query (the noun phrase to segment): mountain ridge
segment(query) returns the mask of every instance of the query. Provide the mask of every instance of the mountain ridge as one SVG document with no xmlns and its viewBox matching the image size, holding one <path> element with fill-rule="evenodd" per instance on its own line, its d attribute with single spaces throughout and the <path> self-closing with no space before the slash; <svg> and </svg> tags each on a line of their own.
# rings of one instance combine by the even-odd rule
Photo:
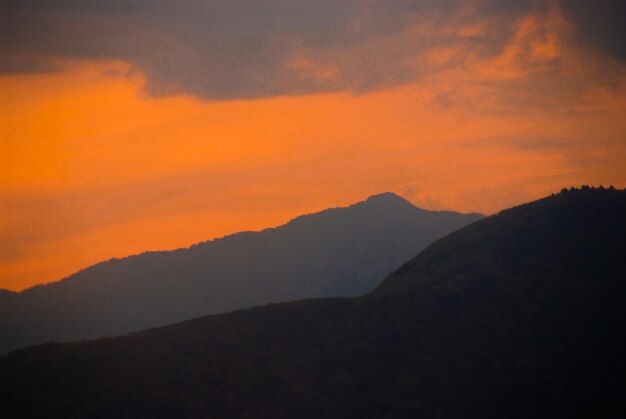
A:
<svg viewBox="0 0 626 419">
<path fill-rule="evenodd" d="M 462 228 L 450 234 L 452 236 L 463 236 L 468 230 L 472 231 L 480 229 L 482 234 L 489 233 L 493 235 L 498 232 L 492 230 L 496 219 L 516 217 L 518 222 L 515 226 L 517 236 L 524 237 L 528 241 L 524 249 L 526 253 L 533 253 L 532 238 L 527 236 L 538 233 L 533 230 L 530 222 L 537 218 L 547 218 L 552 216 L 551 212 L 558 211 L 564 217 L 572 217 L 572 214 L 565 211 L 567 205 L 577 204 L 581 212 L 587 207 L 593 209 L 594 199 L 599 196 L 608 199 L 618 199 L 626 194 L 626 190 L 620 190 L 613 187 L 606 188 L 602 187 L 595 188 L 584 185 L 581 189 L 574 188 L 568 189 L 564 188 L 559 194 L 555 194 L 524 204 L 503 210 L 494 215 Z M 373 292 L 382 292 L 389 283 L 393 277 L 404 274 L 419 262 L 424 263 L 426 258 L 434 252 L 444 252 L 441 242 L 448 238 L 447 236 L 434 242 L 425 250 L 400 266 L 397 270 L 391 273 Z M 622 214 L 608 211 L 601 216 L 609 217 L 616 222 Z M 572 234 L 560 226 L 560 229 L 552 233 L 564 236 Z M 470 248 L 468 244 L 476 241 L 476 237 L 467 237 L 463 240 L 466 244 L 466 250 Z M 501 251 L 511 245 L 500 237 L 501 246 L 496 249 Z M 549 250 L 553 253 L 558 250 L 558 245 L 553 245 Z M 553 225 L 558 227 L 562 220 L 553 220 Z M 626 238 L 618 243 L 626 247 Z M 559 246 L 566 246 L 566 243 L 559 243 Z"/>
<path fill-rule="evenodd" d="M 88 267 L 60 281 L 39 286 L 2 298 L 0 308 L 0 353 L 20 347 L 52 340 L 73 340 L 114 335 L 172 323 L 206 314 L 213 314 L 270 302 L 278 302 L 311 297 L 363 294 L 373 288 L 381 277 L 411 255 L 445 234 L 480 217 L 449 212 L 432 212 L 420 209 L 394 194 L 382 194 L 349 206 L 331 209 L 295 218 L 286 224 L 256 232 L 242 232 L 172 251 L 145 252 L 138 255 L 114 259 Z"/>
<path fill-rule="evenodd" d="M 36 284 L 18 291 L 0 288 L 0 292 L 4 292 L 12 294 L 20 294 L 36 288 L 44 287 L 62 282 L 82 272 L 94 267 L 111 262 L 120 261 L 145 255 L 162 254 L 185 251 L 225 239 L 228 240 L 247 235 L 268 232 L 283 228 L 293 223 L 297 223 L 302 219 L 323 215 L 330 214 L 338 210 L 344 210 L 366 206 L 368 203 L 399 204 L 427 213 L 459 215 L 471 217 L 484 218 L 483 214 L 475 212 L 466 213 L 449 210 L 428 210 L 415 206 L 406 199 L 392 192 L 382 192 L 370 196 L 364 200 L 345 206 L 330 207 L 322 210 L 299 215 L 282 224 L 257 230 L 244 230 L 227 234 L 207 240 L 196 242 L 186 246 L 171 249 L 155 250 L 149 250 L 137 253 L 119 257 L 112 257 L 93 264 L 78 270 L 57 280 Z"/>
<path fill-rule="evenodd" d="M 621 417 L 626 410 L 622 392 L 626 366 L 623 356 L 626 346 L 625 274 L 626 270 L 626 191 L 577 191 L 570 197 L 558 196 L 528 204 L 468 226 L 439 240 L 387 277 L 375 291 L 361 297 L 316 299 L 261 306 L 219 315 L 201 317 L 178 324 L 97 341 L 46 345 L 22 349 L 0 359 L 0 411 L 10 418 L 46 414 L 87 417 L 191 417 L 408 418 L 417 417 L 434 418 Z"/>
</svg>

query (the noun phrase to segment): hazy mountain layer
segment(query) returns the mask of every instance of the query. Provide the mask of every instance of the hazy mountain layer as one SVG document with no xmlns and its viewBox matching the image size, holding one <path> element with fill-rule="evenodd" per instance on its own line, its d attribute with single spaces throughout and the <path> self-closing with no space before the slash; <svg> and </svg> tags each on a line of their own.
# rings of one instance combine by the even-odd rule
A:
<svg viewBox="0 0 626 419">
<path fill-rule="evenodd" d="M 0 358 L 0 412 L 6 417 L 50 416 L 77 417 L 338 418 L 496 418 L 624 417 L 623 391 L 626 374 L 626 305 L 626 191 L 586 190 L 568 192 L 509 210 L 471 225 L 440 240 L 389 276 L 375 291 L 363 297 L 321 299 L 269 305 L 223 315 L 209 316 L 175 325 L 116 338 L 68 344 L 52 344 L 25 349 Z"/>
<path fill-rule="evenodd" d="M 0 293 L 0 354 L 17 348 L 49 341 L 65 341 L 116 335 L 177 322 L 202 315 L 220 313 L 260 304 L 324 296 L 349 296 L 360 295 L 373 289 L 384 275 L 435 240 L 481 217 L 448 212 L 432 212 L 419 209 L 397 196 L 389 193 L 371 197 L 365 201 L 347 208 L 338 208 L 300 217 L 283 226 L 258 232 L 245 232 L 175 251 L 147 253 L 119 260 L 113 260 L 90 267 L 58 283 L 36 287 L 20 293 Z"/>
</svg>

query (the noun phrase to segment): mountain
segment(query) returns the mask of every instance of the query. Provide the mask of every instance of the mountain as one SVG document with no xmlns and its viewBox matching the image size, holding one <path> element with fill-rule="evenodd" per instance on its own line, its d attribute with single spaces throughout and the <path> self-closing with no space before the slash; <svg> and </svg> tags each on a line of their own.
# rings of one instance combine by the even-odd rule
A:
<svg viewBox="0 0 626 419">
<path fill-rule="evenodd" d="M 56 283 L 32 288 L 20 293 L 0 295 L 0 354 L 20 347 L 52 341 L 67 341 L 115 335 L 173 323 L 207 314 L 221 313 L 260 304 L 315 297 L 360 295 L 373 289 L 384 275 L 420 250 L 442 236 L 483 217 L 475 214 L 467 215 L 450 212 L 433 212 L 420 209 L 394 194 L 385 193 L 346 208 L 337 208 L 297 218 L 285 225 L 260 232 L 245 232 L 175 251 L 153 252 L 98 264 Z"/>
<path fill-rule="evenodd" d="M 0 358 L 0 413 L 5 417 L 74 417 L 341 418 L 486 418 L 623 417 L 626 412 L 623 390 L 626 373 L 626 257 L 626 191 L 587 189 L 569 191 L 505 211 L 468 226 L 441 239 L 389 275 L 374 291 L 362 297 L 317 299 L 270 305 L 192 320 L 126 336 L 74 343 L 50 344 L 20 350 Z"/>
</svg>

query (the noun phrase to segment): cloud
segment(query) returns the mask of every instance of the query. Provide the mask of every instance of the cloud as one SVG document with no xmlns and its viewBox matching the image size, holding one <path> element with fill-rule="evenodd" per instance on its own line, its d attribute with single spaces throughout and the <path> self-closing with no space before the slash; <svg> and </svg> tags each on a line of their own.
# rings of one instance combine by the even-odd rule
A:
<svg viewBox="0 0 626 419">
<path fill-rule="evenodd" d="M 576 26 L 576 40 L 607 54 L 620 61 L 626 62 L 626 3 L 622 0 L 569 0 L 561 2 L 565 14 Z"/>
<path fill-rule="evenodd" d="M 50 71 L 59 59 L 124 60 L 146 75 L 146 90 L 150 95 L 190 94 L 206 99 L 239 99 L 338 91 L 365 92 L 415 81 L 425 74 L 436 70 L 437 66 L 424 59 L 424 54 L 433 49 L 453 45 L 476 57 L 491 57 L 499 54 L 515 34 L 516 22 L 529 14 L 546 14 L 551 2 L 536 0 L 342 0 L 270 0 L 262 2 L 247 0 L 151 0 L 56 0 L 5 0 L 2 5 L 3 20 L 0 31 L 0 72 Z M 581 20 L 580 1 L 567 8 L 575 22 Z M 615 47 L 608 48 L 615 30 L 608 30 L 599 38 L 611 53 Z M 588 37 L 594 26 L 581 25 L 580 37 Z M 610 6 L 616 2 L 602 1 Z"/>
</svg>

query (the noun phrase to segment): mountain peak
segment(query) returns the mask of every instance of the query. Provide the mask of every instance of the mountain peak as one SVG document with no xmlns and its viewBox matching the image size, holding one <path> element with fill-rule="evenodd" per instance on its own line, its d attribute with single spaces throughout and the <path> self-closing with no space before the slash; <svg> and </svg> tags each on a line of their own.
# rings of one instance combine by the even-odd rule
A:
<svg viewBox="0 0 626 419">
<path fill-rule="evenodd" d="M 402 205 L 404 206 L 409 205 L 413 207 L 415 206 L 404 198 L 394 193 L 390 192 L 385 192 L 376 194 L 369 197 L 361 203 L 371 205 Z"/>
<path fill-rule="evenodd" d="M 0 300 L 15 299 L 10 319 L 5 322 L 0 305 L 0 336 L 15 336 L 10 339 L 0 339 L 0 352 L 53 339 L 57 341 L 97 337 L 159 326 L 201 315 L 222 313 L 255 305 L 307 298 L 361 295 L 373 289 L 383 276 L 434 241 L 476 219 L 459 214 L 452 215 L 433 213 L 418 209 L 397 195 L 386 192 L 347 207 L 340 207 L 298 217 L 286 224 L 258 232 L 239 233 L 170 252 L 153 252 L 97 264 L 54 284 L 32 288 L 13 297 L 0 293 Z"/>
</svg>

